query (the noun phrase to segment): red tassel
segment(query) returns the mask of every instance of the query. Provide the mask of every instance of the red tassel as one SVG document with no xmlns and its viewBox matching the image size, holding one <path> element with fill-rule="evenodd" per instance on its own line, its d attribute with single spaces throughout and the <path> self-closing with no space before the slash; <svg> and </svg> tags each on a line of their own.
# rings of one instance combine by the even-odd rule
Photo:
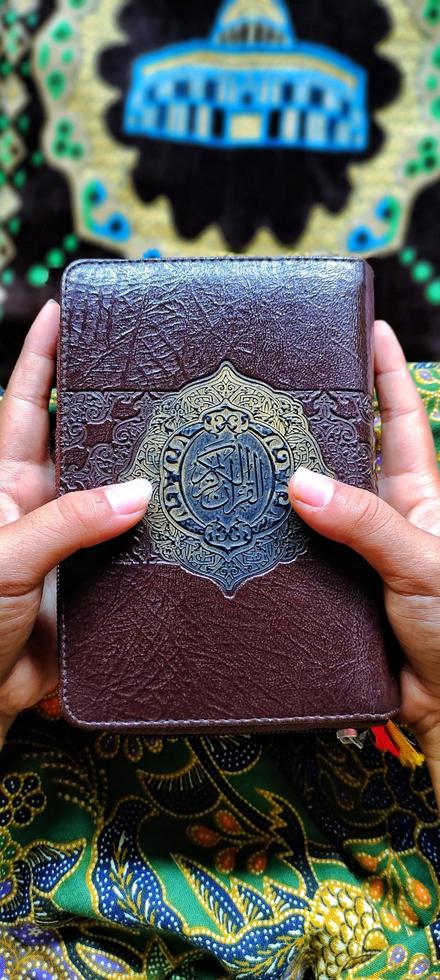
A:
<svg viewBox="0 0 440 980">
<path fill-rule="evenodd" d="M 387 751 L 397 757 L 400 757 L 400 750 L 391 739 L 386 730 L 385 726 L 377 726 L 370 728 L 374 738 L 375 745 L 377 749 L 384 752 Z"/>
</svg>

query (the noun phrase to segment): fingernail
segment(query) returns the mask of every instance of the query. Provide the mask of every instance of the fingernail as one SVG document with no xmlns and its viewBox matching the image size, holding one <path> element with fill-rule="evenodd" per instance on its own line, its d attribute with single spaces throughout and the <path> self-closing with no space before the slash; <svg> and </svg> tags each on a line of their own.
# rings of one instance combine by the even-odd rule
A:
<svg viewBox="0 0 440 980">
<path fill-rule="evenodd" d="M 52 304 L 58 305 L 55 299 L 51 298 L 50 298 L 46 301 L 45 306 Z"/>
<path fill-rule="evenodd" d="M 152 486 L 149 480 L 141 478 L 136 479 L 107 486 L 104 489 L 108 500 L 113 510 L 118 514 L 125 515 L 144 510 L 150 501 L 152 493 Z"/>
<path fill-rule="evenodd" d="M 327 505 L 332 499 L 334 492 L 334 481 L 330 478 L 320 473 L 315 472 L 300 466 L 293 476 L 291 482 L 294 497 L 299 501 L 313 507 L 322 507 Z"/>
</svg>

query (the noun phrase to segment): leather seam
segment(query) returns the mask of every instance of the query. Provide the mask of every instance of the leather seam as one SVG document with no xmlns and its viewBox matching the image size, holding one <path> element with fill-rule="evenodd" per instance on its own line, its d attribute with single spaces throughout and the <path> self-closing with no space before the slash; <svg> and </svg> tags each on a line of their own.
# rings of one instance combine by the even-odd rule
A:
<svg viewBox="0 0 440 980">
<path fill-rule="evenodd" d="M 266 724 L 272 727 L 275 724 L 286 725 L 290 723 L 307 722 L 315 722 L 344 721 L 368 719 L 372 721 L 389 717 L 393 712 L 382 712 L 371 714 L 362 714 L 358 713 L 329 715 L 306 715 L 256 718 L 218 719 L 161 719 L 157 721 L 145 719 L 134 721 L 115 722 L 110 721 L 104 722 L 96 720 L 85 721 L 76 716 L 69 704 L 69 700 L 66 696 L 65 684 L 63 682 L 63 703 L 68 710 L 70 718 L 79 725 L 86 727 L 94 726 L 105 727 L 132 728 L 136 727 L 153 728 L 182 728 L 207 726 L 211 728 L 226 727 L 235 727 L 243 725 L 254 725 L 258 728 Z"/>
<path fill-rule="evenodd" d="M 67 695 L 65 649 L 65 624 L 64 609 L 62 603 L 60 621 L 61 633 L 62 703 L 67 710 L 71 720 L 82 727 L 119 728 L 165 728 L 172 729 L 181 728 L 185 730 L 191 727 L 209 726 L 209 728 L 230 727 L 237 727 L 237 725 L 255 725 L 259 730 L 264 725 L 269 725 L 271 729 L 274 724 L 284 725 L 301 723 L 316 722 L 346 721 L 368 719 L 372 721 L 383 719 L 390 716 L 392 712 L 365 714 L 354 713 L 338 715 L 303 715 L 287 717 L 275 717 L 228 719 L 188 719 L 184 720 L 174 719 L 149 720 L 118 722 L 93 720 L 85 721 L 77 716 L 72 709 Z"/>
</svg>

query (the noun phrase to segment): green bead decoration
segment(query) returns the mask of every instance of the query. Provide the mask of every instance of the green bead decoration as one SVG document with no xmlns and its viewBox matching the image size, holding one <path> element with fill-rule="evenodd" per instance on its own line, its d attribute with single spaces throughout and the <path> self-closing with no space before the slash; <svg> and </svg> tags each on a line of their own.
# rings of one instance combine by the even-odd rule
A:
<svg viewBox="0 0 440 980">
<path fill-rule="evenodd" d="M 12 269 L 4 269 L 1 275 L 1 280 L 4 286 L 10 286 L 14 279 L 14 273 Z"/>
<path fill-rule="evenodd" d="M 14 174 L 13 178 L 13 182 L 17 188 L 21 188 L 25 185 L 26 181 L 26 173 L 22 168 Z"/>
<path fill-rule="evenodd" d="M 26 275 L 27 280 L 31 286 L 38 288 L 46 284 L 49 277 L 49 271 L 44 265 L 36 264 L 29 269 Z"/>
<path fill-rule="evenodd" d="M 41 166 L 44 160 L 43 154 L 40 150 L 36 150 L 31 156 L 31 161 L 34 165 L 35 166 Z"/>
<path fill-rule="evenodd" d="M 437 23 L 440 18 L 440 12 L 439 8 L 436 3 L 432 2 L 426 6 L 423 12 L 423 15 L 428 22 L 432 24 Z"/>
<path fill-rule="evenodd" d="M 14 235 L 18 234 L 21 226 L 21 222 L 19 216 L 13 216 L 8 223 L 8 229 L 11 234 Z"/>
<path fill-rule="evenodd" d="M 65 250 L 69 252 L 74 251 L 78 248 L 78 244 L 79 244 L 77 236 L 72 233 L 65 236 L 62 243 Z"/>
<path fill-rule="evenodd" d="M 71 121 L 67 119 L 61 119 L 58 123 L 56 128 L 58 133 L 63 135 L 67 135 L 71 133 L 73 129 L 73 125 Z"/>
<path fill-rule="evenodd" d="M 49 44 L 45 43 L 40 46 L 38 53 L 37 62 L 39 69 L 45 70 L 49 64 L 50 58 L 50 48 Z"/>
<path fill-rule="evenodd" d="M 431 91 L 437 88 L 438 84 L 438 80 L 435 76 L 431 75 L 426 79 L 425 86 L 428 91 Z"/>
<path fill-rule="evenodd" d="M 427 299 L 432 303 L 436 305 L 440 303 L 440 279 L 434 279 L 427 287 L 425 293 Z"/>
<path fill-rule="evenodd" d="M 67 40 L 72 36 L 72 29 L 68 21 L 61 21 L 55 27 L 51 34 L 52 38 L 57 42 L 62 43 Z"/>
<path fill-rule="evenodd" d="M 64 156 L 67 151 L 67 143 L 63 140 L 56 140 L 52 145 L 52 150 L 56 156 Z"/>
<path fill-rule="evenodd" d="M 17 127 L 19 131 L 24 133 L 25 132 L 29 129 L 30 121 L 29 117 L 27 115 L 23 115 L 25 116 L 20 117 L 17 123 Z"/>
<path fill-rule="evenodd" d="M 439 166 L 440 160 L 439 156 L 436 154 L 428 154 L 423 159 L 423 166 L 426 171 L 431 171 Z"/>
<path fill-rule="evenodd" d="M 419 153 L 419 160 L 408 160 L 404 167 L 404 173 L 410 177 L 417 175 L 420 171 L 431 172 L 436 168 L 440 166 L 440 156 L 438 150 L 438 140 L 433 137 L 425 137 L 416 145 Z M 440 108 L 440 98 L 437 100 Z"/>
<path fill-rule="evenodd" d="M 66 50 L 62 52 L 61 59 L 61 61 L 65 64 L 71 64 L 74 58 L 74 52 L 70 49 L 66 49 Z"/>
<path fill-rule="evenodd" d="M 56 99 L 60 98 L 63 93 L 65 86 L 65 77 L 63 73 L 59 71 L 54 70 L 47 76 L 46 83 L 52 97 Z"/>
<path fill-rule="evenodd" d="M 399 257 L 401 264 L 407 266 L 411 265 L 414 261 L 416 257 L 416 250 L 409 246 L 403 249 L 400 253 Z"/>
<path fill-rule="evenodd" d="M 61 268 L 64 264 L 65 258 L 64 254 L 62 250 L 58 248 L 53 248 L 47 253 L 46 258 L 47 263 L 49 267 L 54 268 Z"/>
<path fill-rule="evenodd" d="M 412 276 L 415 282 L 424 282 L 428 280 L 432 275 L 433 269 L 432 265 L 428 262 L 424 260 L 421 260 L 415 264 L 412 270 Z"/>
</svg>

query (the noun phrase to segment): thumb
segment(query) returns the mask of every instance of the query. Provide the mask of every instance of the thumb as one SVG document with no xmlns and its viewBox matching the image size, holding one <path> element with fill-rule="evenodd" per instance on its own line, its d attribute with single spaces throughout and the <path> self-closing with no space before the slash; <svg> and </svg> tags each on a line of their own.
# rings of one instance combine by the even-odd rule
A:
<svg viewBox="0 0 440 980">
<path fill-rule="evenodd" d="M 151 497 L 152 489 L 150 482 L 144 479 L 136 479 L 130 481 L 84 491 L 68 493 L 44 505 L 0 529 L 0 577 L 2 594 L 18 595 L 38 585 L 54 566 L 80 548 L 92 546 L 114 537 L 131 527 L 142 518 Z"/>
<path fill-rule="evenodd" d="M 337 481 L 300 466 L 291 479 L 289 485 L 289 499 L 297 514 L 315 530 L 331 539 L 350 546 L 371 564 L 390 588 L 398 592 L 433 594 L 438 587 L 432 574 L 433 564 L 439 562 L 439 541 L 433 535 L 414 526 L 389 505 L 373 493 Z"/>
</svg>

